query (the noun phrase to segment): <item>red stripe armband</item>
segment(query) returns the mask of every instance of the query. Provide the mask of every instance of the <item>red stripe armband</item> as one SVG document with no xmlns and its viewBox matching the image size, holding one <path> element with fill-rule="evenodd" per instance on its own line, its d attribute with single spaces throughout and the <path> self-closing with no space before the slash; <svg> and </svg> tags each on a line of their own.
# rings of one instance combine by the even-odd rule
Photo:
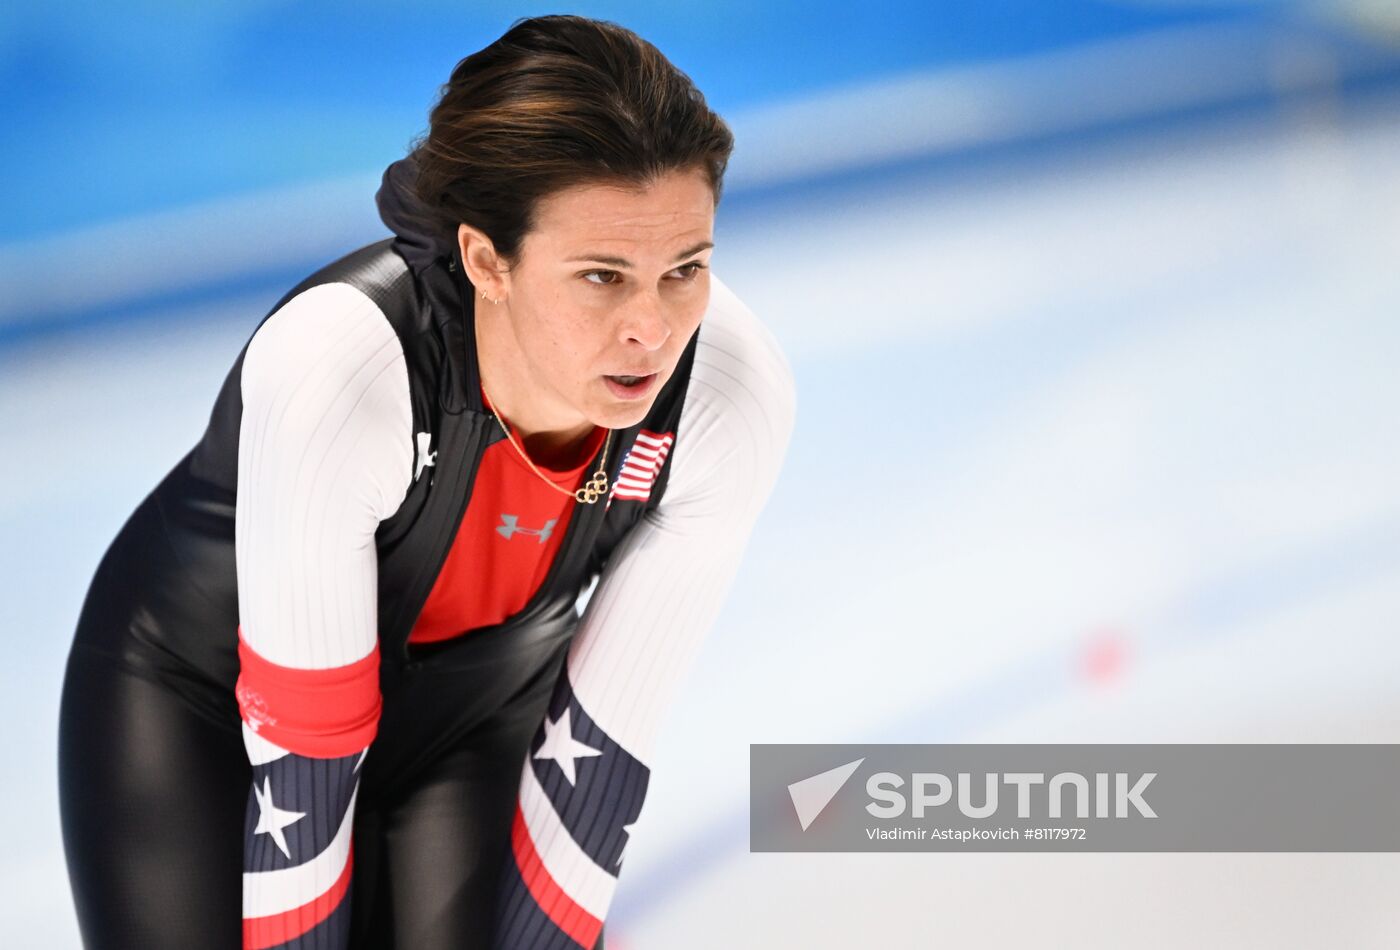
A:
<svg viewBox="0 0 1400 950">
<path fill-rule="evenodd" d="M 257 654 L 244 638 L 240 625 L 238 629 L 238 651 L 241 669 L 234 689 L 242 718 L 255 733 L 290 752 L 308 757 L 333 758 L 357 753 L 370 744 L 376 735 L 382 702 L 379 687 L 379 650 L 377 642 L 369 654 L 350 664 L 321 670 L 278 665 Z"/>
</svg>

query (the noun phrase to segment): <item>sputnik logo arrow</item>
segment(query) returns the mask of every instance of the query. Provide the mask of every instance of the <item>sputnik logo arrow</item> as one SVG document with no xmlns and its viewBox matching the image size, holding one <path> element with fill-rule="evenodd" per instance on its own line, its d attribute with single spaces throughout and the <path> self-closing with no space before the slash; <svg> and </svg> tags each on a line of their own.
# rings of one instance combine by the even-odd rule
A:
<svg viewBox="0 0 1400 950">
<path fill-rule="evenodd" d="M 864 760 L 861 758 L 788 785 L 790 796 L 803 831 L 807 830 Z"/>
</svg>

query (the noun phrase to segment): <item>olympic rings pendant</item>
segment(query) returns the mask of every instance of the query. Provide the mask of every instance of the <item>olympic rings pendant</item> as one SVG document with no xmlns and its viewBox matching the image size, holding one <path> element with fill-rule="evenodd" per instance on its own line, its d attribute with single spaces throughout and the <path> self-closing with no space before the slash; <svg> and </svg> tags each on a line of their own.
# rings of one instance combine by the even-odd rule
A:
<svg viewBox="0 0 1400 950">
<path fill-rule="evenodd" d="M 582 503 L 593 504 L 608 493 L 608 480 L 605 471 L 598 471 L 592 477 L 589 482 L 574 493 L 577 501 Z"/>
</svg>

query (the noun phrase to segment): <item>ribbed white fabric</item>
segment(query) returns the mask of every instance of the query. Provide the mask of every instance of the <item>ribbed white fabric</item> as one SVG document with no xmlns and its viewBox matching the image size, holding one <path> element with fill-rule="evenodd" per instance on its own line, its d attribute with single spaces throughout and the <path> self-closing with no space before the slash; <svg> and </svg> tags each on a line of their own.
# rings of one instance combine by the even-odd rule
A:
<svg viewBox="0 0 1400 950">
<path fill-rule="evenodd" d="M 377 643 L 377 551 L 373 540 L 377 525 L 400 507 L 411 482 L 414 455 L 408 376 L 402 346 L 382 310 L 359 290 L 343 283 L 314 286 L 294 297 L 260 326 L 245 351 L 241 380 L 243 406 L 240 433 L 235 531 L 240 620 L 247 643 L 266 660 L 285 666 L 322 669 L 344 665 L 365 657 Z"/>
</svg>

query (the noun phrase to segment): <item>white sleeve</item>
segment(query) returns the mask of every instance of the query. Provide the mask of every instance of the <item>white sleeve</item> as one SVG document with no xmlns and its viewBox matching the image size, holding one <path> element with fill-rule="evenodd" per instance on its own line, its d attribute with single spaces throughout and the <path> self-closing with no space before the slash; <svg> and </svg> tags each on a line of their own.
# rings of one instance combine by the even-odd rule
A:
<svg viewBox="0 0 1400 950">
<path fill-rule="evenodd" d="M 668 465 L 672 466 L 662 500 L 624 538 L 607 563 L 571 643 L 566 664 L 522 770 L 513 847 L 497 909 L 495 948 L 556 945 L 545 936 L 559 930 L 578 946 L 593 948 L 611 902 L 629 839 L 644 800 L 654 739 L 663 715 L 725 599 L 755 521 L 776 481 L 793 427 L 795 396 L 792 374 L 773 337 L 728 289 L 712 276 L 711 304 L 703 320 L 692 373 Z"/>
<path fill-rule="evenodd" d="M 337 667 L 365 656 L 377 642 L 377 554 L 373 538 L 379 523 L 397 510 L 406 495 L 412 474 L 412 423 L 406 363 L 399 339 L 379 307 L 359 290 L 343 283 L 328 283 L 300 292 L 261 325 L 245 351 L 241 380 L 243 406 L 239 445 L 236 547 L 240 620 L 246 640 L 266 659 L 287 666 L 313 668 Z"/>
</svg>

